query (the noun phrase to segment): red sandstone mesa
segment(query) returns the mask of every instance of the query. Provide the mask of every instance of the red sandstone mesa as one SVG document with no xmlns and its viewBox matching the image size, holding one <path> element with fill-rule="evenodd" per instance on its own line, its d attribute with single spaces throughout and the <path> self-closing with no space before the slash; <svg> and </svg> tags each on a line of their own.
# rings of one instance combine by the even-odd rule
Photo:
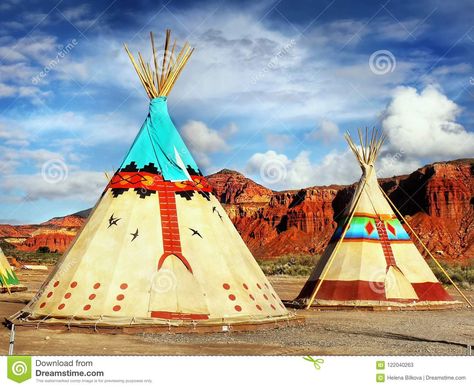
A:
<svg viewBox="0 0 474 388">
<path fill-rule="evenodd" d="M 335 220 L 350 199 L 354 186 L 326 186 L 276 192 L 257 184 L 240 173 L 229 170 L 223 170 L 208 177 L 209 182 L 248 246 L 256 257 L 270 259 L 285 255 L 308 255 L 322 253 L 336 226 Z M 382 186 L 403 214 L 407 216 L 415 230 L 437 257 L 447 260 L 460 261 L 471 259 L 474 255 L 474 158 L 456 161 L 435 163 L 419 169 L 409 175 L 382 179 Z M 45 245 L 52 251 L 64 252 L 85 220 L 85 211 L 75 215 L 54 218 L 40 225 L 15 226 L 9 225 L 0 225 L 0 237 L 25 237 L 15 245 L 22 250 L 34 251 Z"/>
</svg>

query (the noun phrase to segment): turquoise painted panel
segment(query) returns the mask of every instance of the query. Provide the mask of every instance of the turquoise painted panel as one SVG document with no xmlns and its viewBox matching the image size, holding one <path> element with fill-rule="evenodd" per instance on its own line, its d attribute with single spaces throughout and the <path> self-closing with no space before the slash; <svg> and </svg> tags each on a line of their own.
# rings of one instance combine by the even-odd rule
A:
<svg viewBox="0 0 474 388">
<path fill-rule="evenodd" d="M 386 223 L 391 225 L 395 230 L 395 234 L 392 234 L 389 230 L 389 228 L 387 228 L 387 233 L 389 240 L 410 240 L 410 237 L 398 219 L 394 219 L 392 220 L 386 221 Z"/>
<path fill-rule="evenodd" d="M 345 239 L 369 239 L 378 240 L 379 236 L 376 227 L 376 220 L 369 217 L 353 217 L 351 224 L 345 236 Z M 401 224 L 398 219 L 394 219 L 385 222 L 390 224 L 395 229 L 395 234 L 392 234 L 387 228 L 387 235 L 389 240 L 410 240 L 410 238 Z M 336 240 L 340 238 L 342 234 L 342 225 L 339 225 L 334 234 L 331 240 Z M 367 226 L 370 222 L 373 228 L 370 234 L 368 233 Z"/>
<path fill-rule="evenodd" d="M 173 123 L 169 115 L 167 107 L 166 97 L 151 99 L 149 113 L 138 134 L 133 144 L 121 165 L 120 170 L 134 161 L 139 169 L 150 163 L 153 163 L 166 180 L 178 181 L 181 180 L 188 180 L 187 173 L 180 167 L 184 164 L 185 168 L 190 168 L 199 173 L 198 167 L 176 128 Z M 177 153 L 178 153 L 182 163 L 178 160 Z"/>
</svg>

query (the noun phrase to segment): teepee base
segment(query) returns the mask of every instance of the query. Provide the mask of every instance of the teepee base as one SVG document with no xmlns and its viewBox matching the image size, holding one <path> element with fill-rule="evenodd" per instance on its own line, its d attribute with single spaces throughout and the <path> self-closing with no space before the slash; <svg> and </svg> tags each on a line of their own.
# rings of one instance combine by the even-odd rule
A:
<svg viewBox="0 0 474 388">
<path fill-rule="evenodd" d="M 8 328 L 14 323 L 16 330 L 46 329 L 58 331 L 109 334 L 138 334 L 161 333 L 171 333 L 175 334 L 192 333 L 198 334 L 224 332 L 242 332 L 262 330 L 267 330 L 298 326 L 303 326 L 305 322 L 305 318 L 295 315 L 287 317 L 271 319 L 253 322 L 232 322 L 208 323 L 208 324 L 192 322 L 169 322 L 169 324 L 135 324 L 121 325 L 109 323 L 52 321 L 45 322 L 41 320 L 33 321 L 13 320 L 5 319 L 5 324 Z"/>
<path fill-rule="evenodd" d="M 27 287 L 22 285 L 19 285 L 15 286 L 11 286 L 7 289 L 6 287 L 0 287 L 0 293 L 8 293 L 8 291 L 13 292 L 17 292 L 26 291 L 27 289 Z"/>
<path fill-rule="evenodd" d="M 311 310 L 323 311 L 324 310 L 341 310 L 345 311 L 350 310 L 373 311 L 417 311 L 436 310 L 457 309 L 463 307 L 463 303 L 458 301 L 432 303 L 402 304 L 370 304 L 370 302 L 358 302 L 360 303 L 353 302 L 346 304 L 318 304 L 317 301 L 311 306 Z M 306 308 L 306 304 L 298 301 L 282 301 L 286 307 L 297 308 L 301 309 Z"/>
</svg>

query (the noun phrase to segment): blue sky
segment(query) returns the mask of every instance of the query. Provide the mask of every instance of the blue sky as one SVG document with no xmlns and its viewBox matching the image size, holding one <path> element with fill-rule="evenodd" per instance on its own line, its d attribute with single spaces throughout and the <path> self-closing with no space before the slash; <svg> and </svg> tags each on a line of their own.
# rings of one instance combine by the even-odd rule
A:
<svg viewBox="0 0 474 388">
<path fill-rule="evenodd" d="M 125 41 L 133 51 L 149 52 L 148 34 L 151 29 L 162 40 L 164 28 L 171 28 L 179 42 L 189 41 L 196 50 L 169 98 L 169 111 L 204 173 L 211 173 L 224 168 L 235 169 L 274 189 L 296 188 L 335 183 L 352 183 L 361 173 L 343 138 L 344 131 L 354 132 L 359 127 L 380 127 L 389 135 L 378 163 L 379 177 L 407 173 L 429 162 L 473 156 L 474 143 L 472 103 L 474 96 L 474 75 L 472 64 L 474 49 L 473 3 L 468 1 L 368 1 L 355 5 L 350 1 L 224 1 L 109 1 L 95 2 L 73 1 L 33 1 L 5 0 L 0 5 L 0 199 L 0 222 L 40 222 L 92 206 L 106 183 L 104 173 L 117 168 L 147 114 L 147 99 L 122 47 Z"/>
</svg>

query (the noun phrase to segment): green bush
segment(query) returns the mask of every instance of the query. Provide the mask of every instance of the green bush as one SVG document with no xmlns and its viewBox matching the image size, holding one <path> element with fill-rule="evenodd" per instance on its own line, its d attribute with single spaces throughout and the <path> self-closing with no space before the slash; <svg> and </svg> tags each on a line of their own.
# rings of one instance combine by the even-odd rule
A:
<svg viewBox="0 0 474 388">
<path fill-rule="evenodd" d="M 17 250 L 15 246 L 3 240 L 0 240 L 0 246 L 6 256 L 11 256 L 15 258 L 20 262 L 25 263 L 30 263 L 45 264 L 54 265 L 58 261 L 62 254 L 55 252 L 40 252 L 41 247 L 36 251 L 32 252 L 28 252 Z"/>
<path fill-rule="evenodd" d="M 277 275 L 300 276 L 309 276 L 320 257 L 318 256 L 285 256 L 272 260 L 257 260 L 264 273 L 267 275 Z"/>
<path fill-rule="evenodd" d="M 463 265 L 457 264 L 450 264 L 443 262 L 439 264 L 441 264 L 444 269 L 455 283 L 460 287 L 470 289 L 474 284 L 474 266 L 467 264 Z M 444 284 L 451 284 L 449 280 L 446 276 L 436 264 L 431 259 L 428 263 L 433 272 L 440 282 Z"/>
</svg>

